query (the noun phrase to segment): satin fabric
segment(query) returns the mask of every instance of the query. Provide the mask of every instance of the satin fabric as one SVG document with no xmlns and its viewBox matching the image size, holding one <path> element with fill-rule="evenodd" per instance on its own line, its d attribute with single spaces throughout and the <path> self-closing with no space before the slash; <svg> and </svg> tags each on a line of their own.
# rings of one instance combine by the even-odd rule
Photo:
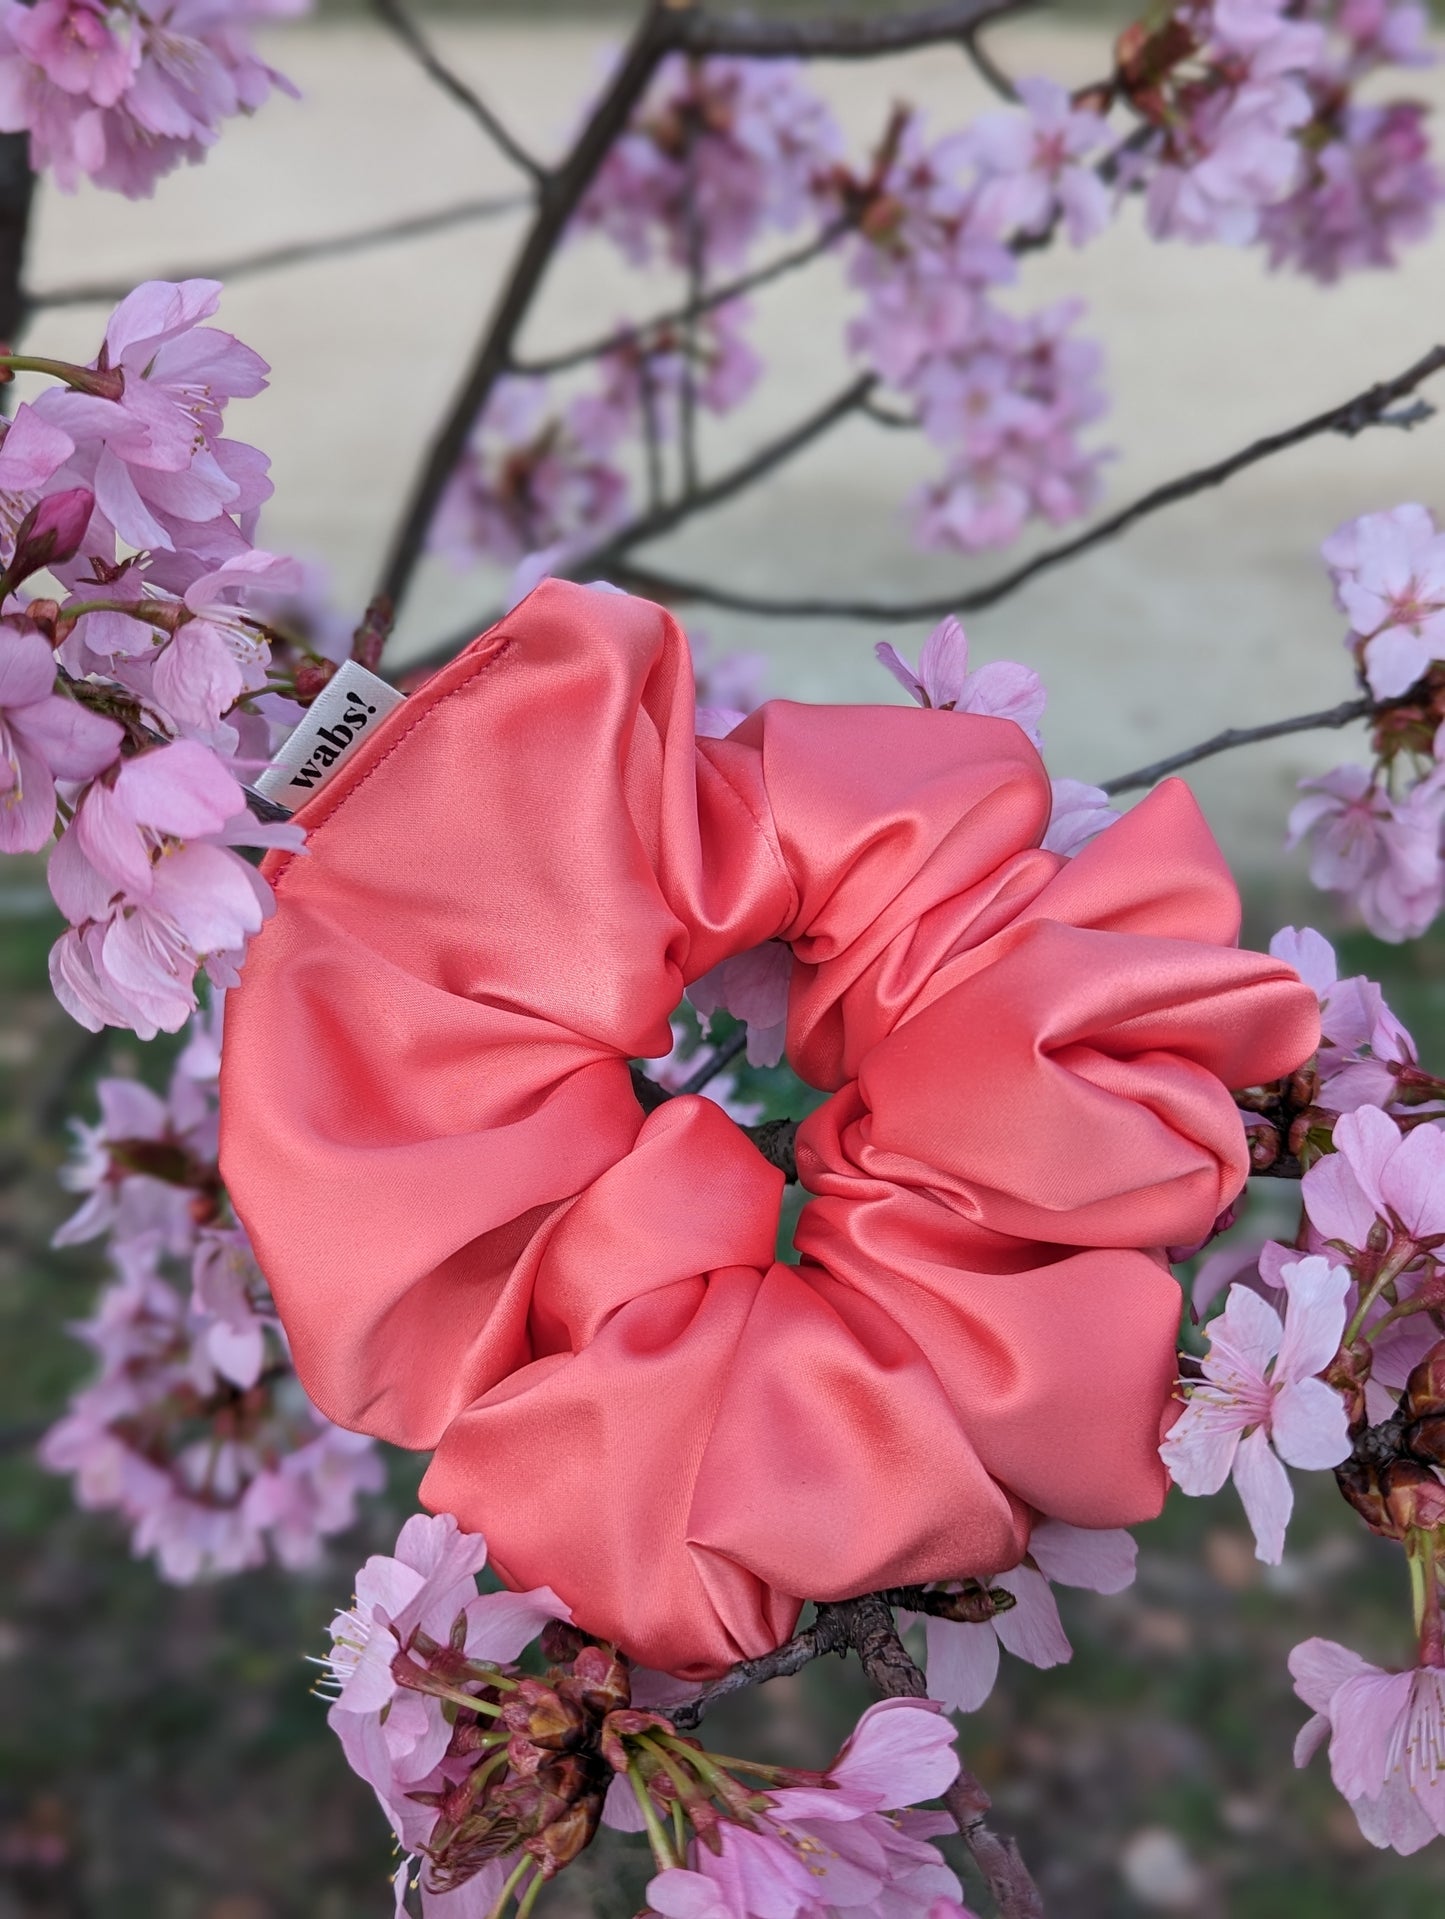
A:
<svg viewBox="0 0 1445 1919">
<path fill-rule="evenodd" d="M 310 850 L 269 861 L 279 901 L 226 1005 L 221 1170 L 274 1292 L 306 1390 L 331 1418 L 410 1448 L 435 1448 L 422 1498 L 485 1535 L 508 1582 L 555 1587 L 583 1625 L 650 1665 L 699 1679 L 772 1647 L 792 1629 L 802 1600 L 1008 1568 L 1024 1553 L 1035 1512 L 1099 1528 L 1151 1517 L 1166 1491 L 1157 1441 L 1173 1378 L 1179 1295 L 1157 1247 L 1200 1240 L 1246 1178 L 1244 1136 L 1228 1090 L 1290 1072 L 1318 1043 L 1315 997 L 1274 959 L 1237 951 L 1236 891 L 1185 787 L 1168 783 L 1069 862 L 1038 849 L 1051 801 L 1040 759 L 1011 722 L 943 712 L 769 703 L 725 740 L 694 739 L 692 665 L 676 622 L 653 604 L 549 581 L 400 708 L 301 814 Z M 774 937 L 792 945 L 788 1058 L 829 1099 L 799 1130 L 800 1264 L 773 1259 L 783 1179 L 713 1102 L 680 1096 L 645 1118 L 631 1092 L 628 1059 L 666 1054 L 682 987 L 727 956 Z"/>
</svg>

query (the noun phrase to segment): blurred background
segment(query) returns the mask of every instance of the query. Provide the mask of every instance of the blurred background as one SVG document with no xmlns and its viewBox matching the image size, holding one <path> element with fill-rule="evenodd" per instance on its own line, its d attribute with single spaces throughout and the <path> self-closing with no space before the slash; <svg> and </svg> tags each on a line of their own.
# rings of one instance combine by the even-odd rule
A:
<svg viewBox="0 0 1445 1919">
<path fill-rule="evenodd" d="M 164 1076 L 165 1049 L 72 1026 L 47 991 L 44 958 L 58 929 L 36 861 L 0 868 L 0 1315 L 0 1514 L 0 1919 L 352 1919 L 389 1910 L 390 1835 L 367 1790 L 345 1768 L 304 1665 L 366 1552 L 385 1549 L 413 1498 L 420 1462 L 394 1459 L 391 1490 L 311 1577 L 253 1574 L 177 1591 L 131 1560 L 119 1524 L 83 1515 L 33 1460 L 33 1445 L 87 1365 L 65 1326 L 86 1313 L 100 1269 L 93 1247 L 51 1251 L 68 1116 L 89 1114 L 98 1075 Z M 1291 1644 L 1322 1631 L 1385 1663 L 1405 1657 L 1408 1614 L 1398 1559 L 1351 1523 L 1324 1479 L 1308 1483 L 1283 1566 L 1261 1569 L 1231 1492 L 1142 1528 L 1139 1582 L 1123 1596 L 1060 1595 L 1075 1663 L 1048 1675 L 1014 1664 L 963 1740 L 1061 1919 L 1169 1912 L 1250 1919 L 1424 1919 L 1445 1898 L 1445 1846 L 1406 1862 L 1370 1851 L 1320 1768 L 1296 1775 L 1288 1755 L 1302 1716 L 1284 1665 Z M 1050 771 L 1098 781 L 1227 727 L 1336 703 L 1353 688 L 1317 546 L 1342 519 L 1414 498 L 1445 508 L 1441 425 L 1316 442 L 1166 513 L 968 622 L 976 659 L 1020 659 L 1045 677 Z M 339 6 L 273 32 L 265 49 L 302 93 L 230 128 L 205 165 L 164 179 L 151 203 L 40 188 L 29 260 L 34 350 L 89 360 L 116 289 L 517 189 L 494 149 L 359 7 Z M 311 258 L 228 285 L 220 320 L 272 363 L 270 391 L 234 410 L 230 431 L 270 452 L 277 492 L 262 521 L 262 544 L 323 563 L 343 611 L 359 616 L 406 488 L 471 350 L 522 227 L 522 208 L 343 258 Z M 1258 251 L 1154 246 L 1127 216 L 1081 256 L 1059 248 L 1026 263 L 1030 301 L 1078 295 L 1108 356 L 1111 504 L 1359 392 L 1436 344 L 1445 312 L 1445 234 L 1406 252 L 1403 268 L 1330 288 L 1267 273 Z M 993 575 L 999 560 L 913 552 L 900 510 L 927 457 L 907 436 L 849 424 L 758 490 L 648 551 L 660 565 L 762 591 L 939 595 Z M 565 142 L 628 24 L 625 6 L 471 2 L 425 16 L 438 47 L 544 158 Z M 1253 938 L 1303 917 L 1333 933 L 1331 909 L 1280 848 L 1295 781 L 1356 751 L 1351 735 L 1305 734 L 1207 763 L 1191 777 L 1245 889 Z M 708 430 L 703 457 L 720 465 L 833 389 L 844 369 L 842 276 L 826 261 L 760 297 L 764 396 Z M 902 697 L 871 656 L 884 634 L 913 656 L 926 631 L 707 614 L 689 628 L 768 657 L 770 694 L 848 700 Z M 955 49 L 814 72 L 859 149 L 872 142 L 898 98 L 953 126 L 988 104 L 983 84 Z M 715 1744 L 813 1762 L 826 1756 L 863 1702 L 852 1673 L 815 1667 L 719 1715 Z M 622 267 L 611 249 L 583 240 L 561 259 L 522 348 L 551 351 L 677 290 Z M 998 27 L 988 44 L 1008 70 L 1081 83 L 1100 74 L 1121 9 L 1070 4 Z M 445 634 L 479 627 L 505 596 L 505 573 L 427 559 L 390 655 L 400 665 Z M 1429 1061 L 1445 1051 L 1441 939 L 1393 950 L 1351 934 L 1344 969 L 1378 977 Z M 638 1908 L 647 1871 L 629 1850 L 603 1844 L 548 1893 L 547 1911 L 621 1919 Z M 1411 73 L 1407 92 L 1445 104 L 1445 69 Z"/>
</svg>

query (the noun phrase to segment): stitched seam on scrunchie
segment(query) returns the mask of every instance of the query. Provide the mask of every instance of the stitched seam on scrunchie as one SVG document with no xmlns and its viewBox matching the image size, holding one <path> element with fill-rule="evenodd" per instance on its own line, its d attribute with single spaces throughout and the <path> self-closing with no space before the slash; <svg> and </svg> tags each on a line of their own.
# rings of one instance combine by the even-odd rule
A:
<svg viewBox="0 0 1445 1919">
<path fill-rule="evenodd" d="M 459 681 L 444 695 L 422 708 L 406 727 L 364 773 L 360 774 L 346 792 L 335 799 L 330 811 L 312 828 L 307 829 L 307 844 L 318 838 L 345 805 L 366 783 L 438 709 L 443 699 L 473 683 L 475 678 L 506 655 L 516 645 L 515 636 L 508 634 L 494 650 L 477 662 L 472 672 Z M 298 854 L 293 853 L 271 882 L 272 890 L 278 897 Z"/>
</svg>

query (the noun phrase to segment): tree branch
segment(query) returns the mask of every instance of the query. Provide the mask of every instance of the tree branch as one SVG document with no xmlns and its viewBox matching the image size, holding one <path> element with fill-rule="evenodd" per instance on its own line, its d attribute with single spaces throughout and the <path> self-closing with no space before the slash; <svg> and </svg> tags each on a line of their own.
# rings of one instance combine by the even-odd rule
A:
<svg viewBox="0 0 1445 1919">
<path fill-rule="evenodd" d="M 1197 745 L 1103 783 L 1102 790 L 1109 796 L 1154 785 L 1157 781 L 1182 768 L 1225 751 L 1277 737 L 1312 730 L 1341 728 L 1355 721 L 1371 717 L 1405 701 L 1379 701 L 1363 695 L 1330 708 L 1248 728 L 1230 728 Z"/>
<path fill-rule="evenodd" d="M 387 556 L 377 590 L 399 607 L 419 561 L 435 510 L 497 379 L 510 368 L 512 347 L 566 227 L 611 146 L 671 45 L 676 18 L 653 0 L 609 84 L 566 158 L 542 183 L 535 217 L 482 335 L 471 366 L 430 445 Z"/>
<path fill-rule="evenodd" d="M 521 375 L 544 376 L 571 369 L 654 334 L 698 320 L 711 311 L 772 282 L 824 255 L 855 223 L 851 216 L 830 223 L 806 242 L 745 273 L 718 284 L 698 299 L 635 322 L 620 324 L 610 332 L 551 355 L 512 361 L 510 370 Z"/>
<path fill-rule="evenodd" d="M 875 384 L 875 375 L 860 375 L 794 425 L 712 481 L 692 488 L 658 511 L 647 513 L 608 537 L 596 547 L 568 563 L 568 573 L 574 577 L 609 567 L 634 547 L 670 531 L 683 522 L 730 499 L 796 455 L 846 417 L 859 409 Z"/>
<path fill-rule="evenodd" d="M 537 213 L 458 392 L 433 439 L 385 562 L 377 590 L 399 607 L 417 566 L 435 510 L 498 377 L 510 368 L 513 345 L 567 225 L 662 59 L 669 53 L 744 54 L 762 58 L 825 56 L 850 58 L 897 52 L 961 36 L 984 22 L 1021 9 L 1029 0 L 954 0 L 888 18 L 854 18 L 797 22 L 720 17 L 665 0 L 651 0 L 611 81 L 563 162 L 540 177 Z M 377 0 L 393 9 L 399 0 Z"/>
<path fill-rule="evenodd" d="M 1031 0 L 952 0 L 890 16 L 843 16 L 802 21 L 765 19 L 744 14 L 720 15 L 693 8 L 684 0 L 675 18 L 675 45 L 694 54 L 734 55 L 755 58 L 867 58 L 906 51 L 964 36 L 990 20 L 1022 10 Z"/>
<path fill-rule="evenodd" d="M 228 283 L 257 274 L 342 256 L 377 246 L 419 238 L 455 226 L 519 210 L 531 204 L 528 196 L 514 195 L 472 199 L 428 213 L 405 216 L 348 234 L 323 239 L 291 242 L 217 263 L 167 268 L 147 277 L 175 281 L 196 277 L 215 279 Z M 115 304 L 134 288 L 134 278 L 116 282 L 82 282 L 29 294 L 26 299 L 31 309 L 51 309 L 93 304 Z"/>
<path fill-rule="evenodd" d="M 898 603 L 814 597 L 792 599 L 737 591 L 647 568 L 646 589 L 674 601 L 691 601 L 764 616 L 843 619 L 899 624 L 977 611 L 1001 601 L 1035 577 L 1119 535 L 1140 520 L 1181 501 L 1221 485 L 1238 472 L 1331 431 L 1352 437 L 1372 426 L 1417 424 L 1421 416 L 1415 407 L 1393 416 L 1388 409 L 1445 366 L 1445 346 L 1437 346 L 1400 374 L 1380 382 L 1343 403 L 1280 432 L 1261 438 L 1233 455 L 1148 491 L 1097 525 L 1053 547 L 979 587 L 938 597 Z"/>
<path fill-rule="evenodd" d="M 431 79 L 477 121 L 503 155 L 541 187 L 548 181 L 548 170 L 521 145 L 475 91 L 443 62 L 398 0 L 373 0 L 380 18 L 404 45 Z"/>
</svg>

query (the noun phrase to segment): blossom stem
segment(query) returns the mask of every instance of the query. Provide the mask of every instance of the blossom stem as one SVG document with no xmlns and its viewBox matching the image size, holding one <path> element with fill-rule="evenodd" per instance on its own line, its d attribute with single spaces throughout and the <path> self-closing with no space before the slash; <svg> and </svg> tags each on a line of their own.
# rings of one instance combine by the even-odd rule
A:
<svg viewBox="0 0 1445 1919">
<path fill-rule="evenodd" d="M 487 1919 L 502 1919 L 507 1904 L 521 1880 L 534 1864 L 531 1856 L 524 1854 L 505 1882 L 489 1914 Z"/>
<path fill-rule="evenodd" d="M 1411 1586 L 1415 1625 L 1419 1640 L 1420 1665 L 1437 1668 L 1445 1667 L 1445 1625 L 1442 1621 L 1440 1582 L 1436 1533 L 1433 1529 L 1415 1528 L 1407 1535 L 1406 1550 Z"/>
<path fill-rule="evenodd" d="M 471 1711 L 490 1717 L 499 1718 L 502 1712 L 501 1707 L 454 1688 L 426 1674 L 427 1683 L 419 1685 L 408 1681 L 400 1682 L 409 1685 L 410 1689 L 422 1692 L 434 1697 L 452 1702 Z"/>
<path fill-rule="evenodd" d="M 1360 1301 L 1345 1331 L 1342 1344 L 1347 1350 L 1358 1337 L 1368 1312 L 1385 1290 L 1408 1268 L 1418 1251 L 1415 1241 L 1407 1239 L 1384 1260 L 1377 1274 L 1362 1294 Z"/>
<path fill-rule="evenodd" d="M 661 1870 L 682 1865 L 682 1855 L 672 1844 L 658 1817 L 656 1809 L 636 1761 L 629 1758 L 627 1774 L 644 1821 L 654 1858 Z"/>
<path fill-rule="evenodd" d="M 539 1865 L 530 1883 L 518 1903 L 515 1919 L 528 1919 L 542 1887 L 546 1882 L 546 1877 Z"/>
<path fill-rule="evenodd" d="M 113 399 L 119 399 L 123 386 L 123 377 L 118 371 L 102 372 L 47 357 L 0 353 L 0 366 L 13 371 L 30 371 L 50 375 L 77 390 Z"/>
</svg>

